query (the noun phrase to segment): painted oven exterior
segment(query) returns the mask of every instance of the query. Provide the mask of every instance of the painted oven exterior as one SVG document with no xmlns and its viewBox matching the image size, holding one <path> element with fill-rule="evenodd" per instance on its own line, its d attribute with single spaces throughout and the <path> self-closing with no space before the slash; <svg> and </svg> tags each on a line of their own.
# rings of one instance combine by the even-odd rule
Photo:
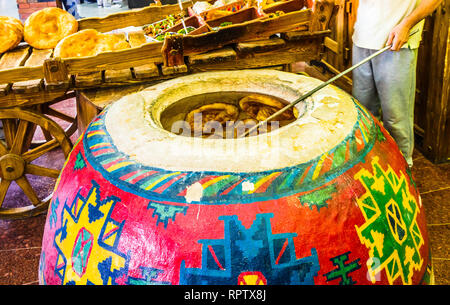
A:
<svg viewBox="0 0 450 305">
<path fill-rule="evenodd" d="M 39 272 L 40 284 L 170 284 L 203 284 L 214 285 L 259 284 L 276 285 L 323 284 L 342 285 L 365 284 L 429 284 L 432 280 L 431 259 L 424 211 L 419 194 L 406 163 L 392 138 L 370 114 L 354 100 L 358 118 L 352 130 L 340 144 L 308 162 L 280 169 L 261 172 L 170 171 L 141 164 L 117 149 L 105 126 L 109 107 L 95 119 L 77 142 L 60 175 L 47 216 Z M 187 186 L 200 183 L 204 193 L 200 202 L 188 202 L 186 198 Z M 249 181 L 255 187 L 249 190 L 242 186 Z"/>
</svg>

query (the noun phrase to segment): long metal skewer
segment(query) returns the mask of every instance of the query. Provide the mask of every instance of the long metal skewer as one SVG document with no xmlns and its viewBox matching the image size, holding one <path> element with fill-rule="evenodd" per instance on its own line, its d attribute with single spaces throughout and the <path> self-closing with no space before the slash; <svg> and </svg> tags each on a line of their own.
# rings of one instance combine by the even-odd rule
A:
<svg viewBox="0 0 450 305">
<path fill-rule="evenodd" d="M 186 26 L 183 19 L 184 17 L 184 15 L 181 19 L 181 22 L 183 26 L 185 31 L 185 35 L 187 35 L 188 34 Z M 180 8 L 180 10 L 183 14 L 184 10 L 183 12 L 182 0 L 178 0 L 178 4 Z"/>
<path fill-rule="evenodd" d="M 388 45 L 356 64 L 346 70 L 342 72 L 303 95 L 293 102 L 287 105 L 270 116 L 264 120 L 260 122 L 248 130 L 239 137 L 244 137 L 248 135 L 255 130 L 260 126 L 266 123 L 274 118 L 278 116 L 282 113 L 293 107 L 300 102 L 304 100 L 323 88 L 346 74 L 379 55 L 386 51 L 392 47 L 392 45 Z M 411 36 L 418 32 L 418 29 L 412 33 L 408 36 Z"/>
</svg>

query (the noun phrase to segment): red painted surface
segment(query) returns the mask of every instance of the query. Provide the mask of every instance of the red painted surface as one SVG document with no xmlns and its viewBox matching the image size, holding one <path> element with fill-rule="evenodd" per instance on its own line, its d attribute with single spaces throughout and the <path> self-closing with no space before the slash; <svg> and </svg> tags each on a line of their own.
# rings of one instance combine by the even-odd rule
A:
<svg viewBox="0 0 450 305">
<path fill-rule="evenodd" d="M 265 184 L 254 195 L 236 196 L 232 202 L 233 194 L 248 176 L 244 176 L 221 187 L 212 199 L 190 203 L 184 202 L 183 184 L 192 173 L 169 177 L 149 191 L 139 189 L 138 184 L 163 170 L 155 169 L 140 175 L 136 169 L 115 176 L 100 168 L 94 151 L 90 151 L 89 132 L 96 132 L 92 125 L 73 150 L 62 173 L 47 217 L 40 268 L 40 282 L 47 284 L 89 283 L 106 284 L 137 284 L 148 283 L 175 284 L 237 284 L 243 281 L 242 275 L 254 272 L 268 284 L 417 284 L 427 282 L 430 267 L 429 248 L 424 211 L 418 193 L 407 169 L 406 163 L 393 140 L 379 124 L 372 121 L 370 139 L 365 148 L 358 144 L 354 152 L 350 153 L 350 141 L 341 143 L 344 170 L 328 176 L 340 152 L 327 153 L 334 159 L 322 163 L 317 180 L 311 178 L 319 165 L 317 161 L 304 165 L 285 193 L 275 191 L 285 182 L 291 169 L 284 169 Z M 95 236 L 95 244 L 91 251 L 86 272 L 80 277 L 69 269 L 74 237 L 83 227 Z M 402 214 L 400 218 L 406 225 L 396 225 L 388 215 L 389 208 L 398 206 Z M 369 277 L 367 262 L 371 262 L 371 256 L 375 259 L 373 283 Z M 198 181 L 204 183 L 222 174 L 199 175 Z M 396 195 L 382 203 L 390 187 L 395 190 Z M 357 153 L 367 150 L 356 162 Z M 353 160 L 354 164 L 345 169 L 345 165 Z M 363 139 L 358 128 L 356 138 Z M 125 188 L 128 182 L 136 189 Z M 118 157 L 115 164 L 123 161 Z"/>
</svg>

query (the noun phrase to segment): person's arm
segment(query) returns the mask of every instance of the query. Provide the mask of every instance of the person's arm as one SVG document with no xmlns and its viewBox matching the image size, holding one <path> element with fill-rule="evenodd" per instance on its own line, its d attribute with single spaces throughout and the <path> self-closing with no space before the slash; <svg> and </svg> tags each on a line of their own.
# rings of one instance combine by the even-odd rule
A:
<svg viewBox="0 0 450 305">
<path fill-rule="evenodd" d="M 391 50 L 396 51 L 400 50 L 403 45 L 409 40 L 410 29 L 414 26 L 420 21 L 432 13 L 440 4 L 443 0 L 422 0 L 418 6 L 411 14 L 406 17 L 395 27 L 391 31 L 388 38 L 387 45 L 393 44 Z"/>
</svg>

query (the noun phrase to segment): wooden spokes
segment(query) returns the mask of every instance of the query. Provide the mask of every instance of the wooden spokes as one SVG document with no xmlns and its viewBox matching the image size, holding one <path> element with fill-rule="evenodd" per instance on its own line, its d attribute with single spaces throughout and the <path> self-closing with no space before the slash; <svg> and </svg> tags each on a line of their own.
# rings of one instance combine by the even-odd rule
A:
<svg viewBox="0 0 450 305">
<path fill-rule="evenodd" d="M 66 126 L 64 129 L 65 134 L 70 138 L 78 128 L 77 120 L 78 122 L 77 116 L 71 116 L 56 109 L 55 110 L 55 106 L 62 100 L 55 100 L 55 101 L 43 104 L 38 106 L 38 111 L 43 114 L 48 118 L 52 120 L 56 119 L 69 124 L 63 124 Z M 51 140 L 52 137 L 48 130 L 42 129 L 42 132 L 44 136 L 45 140 L 38 141 L 34 140 L 31 144 L 32 147 L 35 147 L 44 143 Z"/>
<path fill-rule="evenodd" d="M 4 134 L 4 140 L 0 142 L 0 218 L 12 219 L 32 216 L 37 215 L 46 211 L 51 198 L 51 194 L 44 199 L 40 199 L 29 177 L 34 176 L 52 178 L 55 182 L 60 172 L 60 168 L 52 168 L 48 166 L 36 163 L 37 159 L 54 150 L 60 148 L 66 159 L 72 148 L 72 144 L 64 130 L 55 122 L 42 114 L 31 110 L 26 110 L 18 108 L 10 108 L 0 110 L 0 119 L 2 122 Z M 7 193 L 14 181 L 27 198 L 27 202 L 21 203 L 22 207 L 8 207 L 5 201 Z M 33 137 L 37 127 L 40 127 L 46 137 L 46 140 L 37 145 L 32 145 Z"/>
<path fill-rule="evenodd" d="M 59 142 L 55 139 L 48 140 L 50 141 L 44 143 L 39 146 L 33 148 L 26 152 L 22 155 L 23 159 L 27 162 L 30 162 L 40 157 L 46 153 L 54 149 L 59 146 Z"/>
</svg>

